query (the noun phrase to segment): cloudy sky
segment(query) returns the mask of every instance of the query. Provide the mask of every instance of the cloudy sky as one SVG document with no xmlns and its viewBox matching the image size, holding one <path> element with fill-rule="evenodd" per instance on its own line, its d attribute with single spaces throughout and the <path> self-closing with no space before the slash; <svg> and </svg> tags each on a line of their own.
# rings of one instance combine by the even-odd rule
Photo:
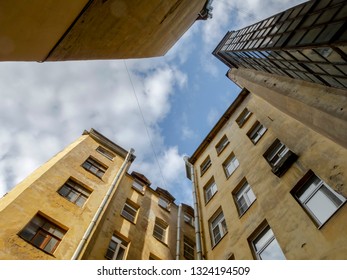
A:
<svg viewBox="0 0 347 280">
<path fill-rule="evenodd" d="M 191 184 L 185 176 L 183 156 L 192 154 L 219 118 L 241 90 L 225 77 L 228 68 L 210 54 L 228 31 L 242 28 L 304 1 L 300 0 L 213 0 L 213 19 L 196 22 L 191 28 L 164 57 L 134 60 L 27 63 L 11 62 L 0 62 L 0 197 L 67 145 L 81 136 L 83 131 L 93 128 L 126 149 L 134 148 L 137 157 L 130 171 L 135 170 L 145 175 L 152 183 L 153 188 L 159 186 L 168 190 L 176 197 L 176 203 L 191 203 Z"/>
</svg>

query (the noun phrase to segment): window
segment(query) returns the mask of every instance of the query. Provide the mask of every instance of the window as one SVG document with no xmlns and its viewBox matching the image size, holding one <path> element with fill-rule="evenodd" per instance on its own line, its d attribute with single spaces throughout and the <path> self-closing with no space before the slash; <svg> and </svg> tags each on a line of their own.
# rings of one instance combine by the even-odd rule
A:
<svg viewBox="0 0 347 280">
<path fill-rule="evenodd" d="M 236 169 L 239 165 L 239 163 L 237 159 L 234 154 L 230 154 L 232 155 L 223 163 L 223 167 L 227 178 L 229 178 L 231 175 Z"/>
<path fill-rule="evenodd" d="M 246 107 L 241 113 L 236 120 L 236 122 L 240 128 L 243 126 L 250 117 L 252 115 L 252 111 L 251 113 Z"/>
<path fill-rule="evenodd" d="M 169 210 L 170 202 L 166 199 L 163 197 L 159 197 L 159 201 L 158 202 L 159 206 L 160 206 L 165 209 L 168 210 Z"/>
<path fill-rule="evenodd" d="M 297 159 L 297 155 L 290 151 L 288 147 L 281 142 L 280 140 L 276 139 L 274 142 L 264 154 L 264 157 L 272 168 L 272 172 L 279 177 L 283 175 L 295 161 Z"/>
<path fill-rule="evenodd" d="M 216 148 L 217 154 L 219 155 L 229 143 L 229 141 L 226 135 L 224 135 L 220 141 L 218 143 L 215 148 Z"/>
<path fill-rule="evenodd" d="M 142 193 L 144 192 L 144 185 L 143 185 L 139 182 L 136 180 L 135 179 L 132 185 L 133 188 L 138 191 Z"/>
<path fill-rule="evenodd" d="M 205 199 L 206 204 L 213 196 L 217 191 L 217 187 L 215 181 L 213 179 L 204 187 Z"/>
<path fill-rule="evenodd" d="M 211 161 L 209 155 L 200 166 L 200 172 L 201 176 L 204 174 L 211 165 Z"/>
<path fill-rule="evenodd" d="M 108 248 L 106 252 L 105 258 L 111 260 L 124 260 L 126 257 L 126 252 L 128 244 L 128 242 L 127 242 L 118 236 L 114 235 L 113 235 L 109 244 Z"/>
<path fill-rule="evenodd" d="M 185 213 L 184 214 L 184 221 L 189 224 L 193 226 L 194 226 L 194 220 L 193 216 L 189 215 L 191 214 Z"/>
<path fill-rule="evenodd" d="M 215 216 L 210 222 L 210 227 L 212 239 L 212 246 L 215 246 L 222 238 L 227 232 L 227 228 L 226 223 L 223 212 L 220 209 Z"/>
<path fill-rule="evenodd" d="M 121 215 L 128 220 L 133 223 L 135 223 L 136 218 L 139 207 L 134 203 L 128 199 L 127 200 L 123 208 Z"/>
<path fill-rule="evenodd" d="M 162 220 L 158 218 L 156 218 L 155 223 L 153 234 L 154 237 L 163 242 L 166 243 L 167 235 L 168 224 Z"/>
<path fill-rule="evenodd" d="M 257 259 L 264 260 L 284 260 L 286 259 L 275 237 L 273 232 L 269 226 L 267 225 L 256 237 L 256 238 L 252 240 L 252 247 Z"/>
<path fill-rule="evenodd" d="M 111 160 L 113 160 L 115 156 L 115 155 L 101 146 L 99 146 L 96 150 L 101 154 L 105 156 L 107 158 Z"/>
<path fill-rule="evenodd" d="M 94 174 L 100 178 L 103 176 L 107 168 L 99 163 L 95 160 L 93 158 L 89 157 L 83 164 L 82 166 L 87 170 Z"/>
<path fill-rule="evenodd" d="M 194 250 L 195 244 L 192 240 L 185 236 L 184 237 L 184 257 L 188 260 L 194 260 Z"/>
<path fill-rule="evenodd" d="M 250 130 L 247 134 L 250 139 L 253 143 L 254 144 L 256 144 L 262 136 L 263 136 L 267 129 L 261 124 L 257 121 L 256 121 L 252 128 Z"/>
<path fill-rule="evenodd" d="M 91 193 L 91 191 L 82 186 L 76 182 L 70 179 L 58 190 L 59 194 L 71 202 L 77 205 L 78 206 L 82 207 Z"/>
<path fill-rule="evenodd" d="M 66 231 L 60 227 L 49 221 L 41 215 L 37 214 L 24 228 L 20 231 L 19 236 L 33 245 L 38 248 L 50 254 L 53 254 L 55 250 L 61 241 Z"/>
<path fill-rule="evenodd" d="M 318 227 L 321 227 L 346 201 L 346 198 L 334 190 L 318 177 L 311 171 L 297 184 L 297 186 L 293 189 L 292 193 L 298 201 L 314 220 Z"/>
<path fill-rule="evenodd" d="M 234 197 L 236 202 L 240 217 L 242 215 L 243 215 L 256 199 L 256 197 L 251 187 L 248 183 L 247 181 L 244 181 L 239 190 L 234 193 Z"/>
</svg>

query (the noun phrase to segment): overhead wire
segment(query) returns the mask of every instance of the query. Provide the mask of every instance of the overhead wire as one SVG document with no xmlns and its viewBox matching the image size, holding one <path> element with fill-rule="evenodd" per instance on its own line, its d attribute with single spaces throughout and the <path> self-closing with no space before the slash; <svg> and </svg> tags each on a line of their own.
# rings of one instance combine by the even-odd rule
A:
<svg viewBox="0 0 347 280">
<path fill-rule="evenodd" d="M 129 71 L 125 60 L 123 60 L 131 86 L 132 86 L 133 93 L 136 100 L 139 111 L 143 121 L 147 136 L 148 137 L 155 160 L 158 166 L 159 171 L 163 182 L 164 188 L 167 189 L 167 186 L 166 181 L 163 174 L 161 166 L 159 162 L 157 154 L 154 147 L 153 142 L 150 136 L 149 129 L 148 131 L 148 126 L 144 117 L 143 111 L 140 104 L 139 99 L 136 92 L 134 84 Z"/>
</svg>

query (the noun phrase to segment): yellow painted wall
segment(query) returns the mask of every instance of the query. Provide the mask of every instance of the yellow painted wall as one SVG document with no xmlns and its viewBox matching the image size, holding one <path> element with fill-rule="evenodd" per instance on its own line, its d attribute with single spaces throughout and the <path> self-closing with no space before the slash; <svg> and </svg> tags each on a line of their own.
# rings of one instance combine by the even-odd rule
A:
<svg viewBox="0 0 347 280">
<path fill-rule="evenodd" d="M 109 187 L 114 177 L 124 160 L 122 156 L 116 156 L 113 161 L 108 159 L 95 150 L 100 145 L 88 135 L 84 135 L 69 146 L 42 166 L 31 175 L 12 190 L 5 197 L 1 199 L 2 210 L 0 212 L 0 225 L 2 229 L 0 233 L 0 259 L 70 259 Z M 21 238 L 17 235 L 21 230 L 39 211 L 61 226 L 67 231 L 62 241 L 54 252 L 53 256 L 42 251 L 33 246 Z M 70 202 L 58 194 L 57 190 L 71 177 L 86 185 L 92 192 L 84 206 L 82 208 Z M 108 167 L 107 171 L 101 179 L 84 169 L 81 164 L 91 155 Z"/>
<path fill-rule="evenodd" d="M 232 254 L 238 259 L 254 259 L 247 239 L 265 219 L 272 229 L 287 259 L 347 259 L 347 241 L 345 233 L 347 229 L 347 208 L 346 204 L 335 213 L 328 222 L 318 229 L 311 219 L 293 197 L 290 192 L 295 185 L 306 173 L 310 169 L 330 186 L 347 197 L 347 174 L 343 171 L 347 170 L 347 150 L 339 145 L 278 110 L 267 102 L 251 93 L 232 115 L 228 121 L 213 139 L 206 150 L 201 153 L 194 165 L 196 169 L 202 219 L 203 239 L 206 259 L 226 259 Z M 299 156 L 297 160 L 285 174 L 279 178 L 272 173 L 270 166 L 263 157 L 264 153 L 277 137 L 291 150 Z M 240 218 L 232 195 L 234 189 L 245 176 L 251 186 L 257 198 L 244 215 Z M 212 249 L 208 221 L 219 207 L 222 207 L 228 228 L 228 232 L 217 245 Z M 257 119 L 269 129 L 255 146 L 246 134 Z M 227 179 L 222 167 L 223 162 L 233 151 L 240 164 L 233 174 Z M 203 187 L 213 175 L 219 191 L 215 195 L 206 205 L 203 196 Z M 239 128 L 235 120 L 246 106 L 253 114 L 243 127 Z M 218 157 L 215 146 L 224 135 L 228 136 L 230 143 Z M 209 155 L 213 164 L 201 178 L 199 168 L 203 160 Z"/>
</svg>

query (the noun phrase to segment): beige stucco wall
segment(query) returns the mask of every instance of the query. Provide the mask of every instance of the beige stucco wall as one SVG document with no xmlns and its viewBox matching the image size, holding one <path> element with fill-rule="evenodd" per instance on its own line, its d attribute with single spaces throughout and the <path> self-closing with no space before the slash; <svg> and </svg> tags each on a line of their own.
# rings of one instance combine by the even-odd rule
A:
<svg viewBox="0 0 347 280">
<path fill-rule="evenodd" d="M 100 145 L 88 135 L 84 135 L 77 140 L 42 166 L 12 190 L 5 197 L 0 200 L 3 206 L 0 212 L 0 225 L 2 229 L 0 233 L 0 259 L 70 259 L 109 187 L 115 175 L 124 161 L 123 157 L 117 155 L 112 161 L 108 159 L 95 150 Z M 50 219 L 67 230 L 66 234 L 52 256 L 36 248 L 21 238 L 17 235 L 20 231 L 35 215 L 39 211 Z M 71 177 L 79 181 L 92 190 L 91 194 L 83 207 L 79 207 L 59 195 L 56 191 Z M 81 164 L 91 155 L 108 167 L 107 171 L 101 179 L 85 170 Z"/>
<path fill-rule="evenodd" d="M 347 229 L 347 208 L 346 204 L 334 214 L 328 222 L 319 229 L 293 197 L 290 192 L 295 185 L 306 173 L 310 169 L 330 186 L 347 197 L 347 174 L 343 171 L 347 170 L 347 150 L 326 137 L 312 130 L 300 122 L 278 110 L 267 102 L 251 93 L 212 140 L 207 149 L 202 153 L 194 164 L 197 176 L 200 207 L 202 218 L 203 240 L 206 259 L 226 259 L 232 254 L 238 259 L 254 259 L 247 239 L 265 219 L 272 229 L 287 259 L 347 259 L 347 241 L 345 233 Z M 280 179 L 271 172 L 271 168 L 262 155 L 277 137 L 300 157 Z M 257 199 L 242 217 L 239 216 L 232 194 L 235 188 L 244 177 L 252 187 Z M 219 207 L 222 207 L 228 228 L 228 232 L 217 245 L 212 249 L 208 221 Z M 269 129 L 255 146 L 246 134 L 257 119 Z M 233 151 L 240 164 L 233 174 L 227 179 L 222 167 L 223 162 Z M 203 188 L 213 175 L 219 191 L 205 206 L 203 194 Z M 246 106 L 253 114 L 243 127 L 239 128 L 235 120 Z M 223 152 L 218 156 L 214 146 L 226 134 L 230 142 Z M 199 168 L 203 160 L 209 155 L 213 164 L 201 178 Z"/>
<path fill-rule="evenodd" d="M 151 253 L 160 259 L 173 260 L 176 258 L 177 224 L 178 206 L 171 203 L 170 212 L 158 205 L 159 195 L 154 190 L 149 187 L 145 187 L 145 191 L 141 193 L 136 190 L 132 187 L 133 181 L 132 175 L 125 176 L 115 194 L 97 230 L 94 235 L 89 247 L 83 257 L 85 259 L 105 259 L 105 254 L 113 233 L 119 234 L 128 242 L 127 260 L 148 260 Z M 164 220 L 168 225 L 167 243 L 164 243 L 156 239 L 153 235 L 153 231 L 156 217 Z M 122 210 L 127 199 L 131 200 L 139 206 L 137 217 L 134 223 L 130 222 L 121 215 Z M 182 222 L 182 233 L 188 234 L 190 238 L 194 240 L 194 229 Z M 183 251 L 183 244 L 181 241 L 181 247 Z"/>
</svg>

